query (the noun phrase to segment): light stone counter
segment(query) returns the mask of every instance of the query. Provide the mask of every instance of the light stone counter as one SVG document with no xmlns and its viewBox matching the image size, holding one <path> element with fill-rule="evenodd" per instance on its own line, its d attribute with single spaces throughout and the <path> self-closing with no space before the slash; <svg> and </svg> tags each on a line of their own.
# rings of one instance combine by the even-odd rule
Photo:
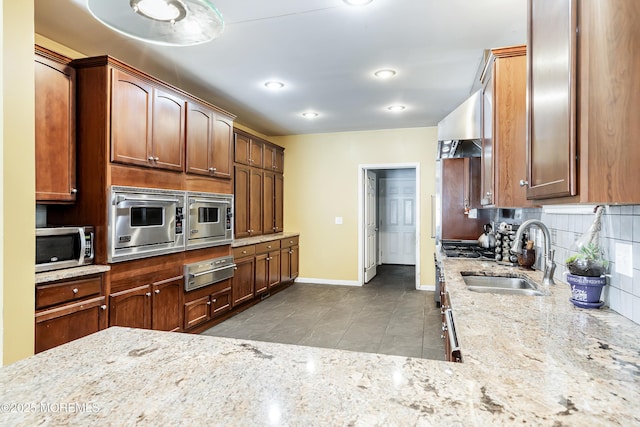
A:
<svg viewBox="0 0 640 427">
<path fill-rule="evenodd" d="M 87 265 L 78 267 L 57 270 L 39 273 L 36 273 L 35 278 L 36 284 L 41 284 L 61 280 L 74 278 L 102 273 L 110 270 L 110 266 L 106 265 Z"/>
<path fill-rule="evenodd" d="M 244 238 L 238 239 L 234 239 L 231 247 L 238 247 L 262 243 L 270 241 L 299 236 L 300 233 L 294 232 L 284 232 L 280 233 L 277 233 Z"/>
<path fill-rule="evenodd" d="M 579 426 L 640 425 L 640 326 L 609 310 L 581 310 L 570 305 L 567 285 L 557 285 L 545 297 L 532 297 L 477 294 L 464 289 L 459 271 L 513 272 L 514 269 L 487 262 L 444 259 L 443 263 L 465 364 L 458 364 L 422 359 L 114 327 L 42 353 L 0 369 L 0 425 L 174 425 L 407 426 L 502 426 L 506 425 Z M 538 271 L 531 274 L 536 279 L 541 279 Z"/>
</svg>

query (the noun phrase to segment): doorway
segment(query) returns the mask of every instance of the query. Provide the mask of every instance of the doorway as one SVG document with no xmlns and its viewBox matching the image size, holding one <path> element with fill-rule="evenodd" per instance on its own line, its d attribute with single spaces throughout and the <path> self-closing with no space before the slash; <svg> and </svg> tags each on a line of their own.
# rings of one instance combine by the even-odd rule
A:
<svg viewBox="0 0 640 427">
<path fill-rule="evenodd" d="M 377 267 L 383 264 L 404 265 L 414 266 L 415 272 L 415 287 L 420 290 L 420 215 L 419 164 L 415 163 L 399 164 L 359 165 L 359 172 L 359 269 L 358 279 L 360 286 L 367 283 L 377 275 Z"/>
</svg>

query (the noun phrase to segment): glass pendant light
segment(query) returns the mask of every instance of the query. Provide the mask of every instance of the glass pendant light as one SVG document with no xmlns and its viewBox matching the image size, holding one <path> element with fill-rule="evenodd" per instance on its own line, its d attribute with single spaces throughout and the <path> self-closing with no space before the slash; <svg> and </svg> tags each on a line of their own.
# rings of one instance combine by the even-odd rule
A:
<svg viewBox="0 0 640 427">
<path fill-rule="evenodd" d="M 95 18 L 111 29 L 127 36 L 143 41 L 160 45 L 183 46 L 202 44 L 212 40 L 220 35 L 224 30 L 224 23 L 222 15 L 208 0 L 86 0 L 89 10 Z"/>
</svg>

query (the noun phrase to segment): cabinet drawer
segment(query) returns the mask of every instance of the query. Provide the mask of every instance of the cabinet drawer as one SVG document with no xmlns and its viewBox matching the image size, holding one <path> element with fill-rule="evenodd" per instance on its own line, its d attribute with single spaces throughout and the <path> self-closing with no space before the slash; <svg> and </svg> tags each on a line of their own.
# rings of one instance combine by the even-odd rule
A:
<svg viewBox="0 0 640 427">
<path fill-rule="evenodd" d="M 281 247 L 283 248 L 287 248 L 298 245 L 299 237 L 300 236 L 296 236 L 288 238 L 285 239 L 281 239 Z"/>
<path fill-rule="evenodd" d="M 100 295 L 102 286 L 102 277 L 100 276 L 48 285 L 41 285 L 36 288 L 36 309 L 47 307 L 54 305 L 78 300 L 92 296 Z"/>
<path fill-rule="evenodd" d="M 208 295 L 184 304 L 184 329 L 187 330 L 209 320 L 210 320 L 210 297 Z"/>
<path fill-rule="evenodd" d="M 230 310 L 231 308 L 231 287 L 227 287 L 211 295 L 211 317 L 216 317 Z"/>
<path fill-rule="evenodd" d="M 234 259 L 237 259 L 249 256 L 253 256 L 255 253 L 256 248 L 255 245 L 248 245 L 250 246 L 245 246 L 241 247 L 233 248 L 233 253 Z"/>
<path fill-rule="evenodd" d="M 280 242 L 279 240 L 276 240 L 272 241 L 254 245 L 256 254 L 269 252 L 275 250 L 280 249 Z"/>
</svg>

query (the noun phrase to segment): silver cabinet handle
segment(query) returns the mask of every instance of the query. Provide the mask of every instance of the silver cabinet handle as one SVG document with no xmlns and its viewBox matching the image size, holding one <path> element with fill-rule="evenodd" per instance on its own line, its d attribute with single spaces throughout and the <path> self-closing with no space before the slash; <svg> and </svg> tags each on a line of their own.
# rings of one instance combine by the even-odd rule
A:
<svg viewBox="0 0 640 427">
<path fill-rule="evenodd" d="M 152 293 L 148 292 L 144 294 L 146 295 L 145 296 L 149 297 L 152 295 L 150 294 Z"/>
<path fill-rule="evenodd" d="M 150 162 L 153 162 L 154 161 L 154 157 L 153 156 L 149 156 L 147 160 Z"/>
<path fill-rule="evenodd" d="M 105 305 L 101 305 L 100 308 L 102 310 L 106 310 L 107 308 L 107 306 Z"/>
<path fill-rule="evenodd" d="M 71 191 L 72 194 L 74 194 L 78 193 L 78 189 L 76 188 L 72 188 Z"/>
<path fill-rule="evenodd" d="M 217 302 L 217 299 L 212 299 L 212 301 L 213 303 Z"/>
<path fill-rule="evenodd" d="M 159 157 L 155 157 L 152 159 L 156 162 L 160 161 L 159 160 Z"/>
<path fill-rule="evenodd" d="M 520 187 L 524 187 L 528 185 L 529 184 L 528 180 L 520 180 L 519 183 Z"/>
<path fill-rule="evenodd" d="M 209 301 L 208 300 L 207 305 L 211 305 L 211 301 Z"/>
<path fill-rule="evenodd" d="M 154 294 L 159 294 L 161 291 L 158 289 L 157 288 L 154 292 L 156 293 Z"/>
<path fill-rule="evenodd" d="M 73 294 L 77 294 L 79 292 L 78 288 L 75 288 L 72 290 Z"/>
<path fill-rule="evenodd" d="M 211 171 L 212 173 L 217 171 L 217 168 L 213 167 L 212 167 L 208 169 L 210 173 Z"/>
</svg>

